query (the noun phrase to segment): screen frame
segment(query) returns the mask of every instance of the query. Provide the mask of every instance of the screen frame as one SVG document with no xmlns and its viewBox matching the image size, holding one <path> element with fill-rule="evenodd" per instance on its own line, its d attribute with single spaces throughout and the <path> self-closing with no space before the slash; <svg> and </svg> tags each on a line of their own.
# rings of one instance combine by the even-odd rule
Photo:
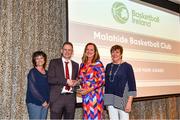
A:
<svg viewBox="0 0 180 120">
<path fill-rule="evenodd" d="M 140 4 L 145 5 L 149 7 L 150 7 L 163 11 L 176 15 L 180 16 L 180 10 L 178 14 L 177 12 L 170 9 L 165 8 L 161 6 L 156 5 L 158 4 L 148 3 L 148 1 L 144 0 L 143 1 L 141 0 L 142 1 L 136 0 L 132 0 L 132 1 Z M 145 96 L 141 96 L 135 97 L 135 101 L 138 101 L 151 100 L 165 98 L 166 98 L 170 97 L 175 96 L 175 97 L 180 96 L 180 93 L 174 93 L 170 94 L 165 94 L 159 95 Z M 66 16 L 66 20 L 67 20 L 66 24 L 67 28 L 66 26 L 66 34 L 67 32 L 66 37 L 67 38 L 66 41 L 70 41 L 69 38 L 69 13 L 68 9 L 69 7 L 68 0 L 66 2 L 66 14 L 67 12 Z M 77 108 L 78 107 L 82 107 L 81 106 L 80 104 L 82 103 L 76 103 Z"/>
</svg>

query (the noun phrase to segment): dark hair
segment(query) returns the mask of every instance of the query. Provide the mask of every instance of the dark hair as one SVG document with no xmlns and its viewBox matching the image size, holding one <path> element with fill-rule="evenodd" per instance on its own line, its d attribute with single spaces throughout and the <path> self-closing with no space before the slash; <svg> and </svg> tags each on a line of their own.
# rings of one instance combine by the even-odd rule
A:
<svg viewBox="0 0 180 120">
<path fill-rule="evenodd" d="M 45 68 L 46 67 L 47 59 L 47 55 L 42 51 L 37 51 L 33 53 L 32 58 L 32 62 L 34 67 L 36 67 L 36 57 L 41 56 L 45 57 L 44 58 L 45 63 L 44 63 L 43 67 Z"/>
<path fill-rule="evenodd" d="M 65 43 L 64 41 L 62 48 L 66 45 L 68 45 L 72 46 L 73 49 L 73 44 L 70 42 L 66 41 Z"/>
<path fill-rule="evenodd" d="M 123 47 L 119 45 L 116 45 L 112 46 L 110 51 L 111 53 L 116 50 L 120 50 L 120 53 L 123 54 Z"/>
<path fill-rule="evenodd" d="M 95 54 L 91 62 L 93 63 L 100 59 L 100 57 L 97 47 L 94 43 L 88 43 L 85 47 L 82 59 L 83 64 L 84 63 L 86 63 L 88 59 L 85 53 L 86 53 L 86 48 L 87 50 L 88 45 L 93 45 L 94 46 Z"/>
</svg>

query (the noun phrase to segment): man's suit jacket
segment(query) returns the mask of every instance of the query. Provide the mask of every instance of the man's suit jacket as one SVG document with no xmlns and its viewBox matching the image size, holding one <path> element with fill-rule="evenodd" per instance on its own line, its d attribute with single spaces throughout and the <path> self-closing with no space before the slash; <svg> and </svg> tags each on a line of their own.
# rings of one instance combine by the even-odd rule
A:
<svg viewBox="0 0 180 120">
<path fill-rule="evenodd" d="M 63 63 L 62 58 L 57 58 L 59 59 L 55 59 L 51 60 L 49 65 L 48 72 L 48 82 L 50 86 L 50 101 L 52 104 L 54 100 L 55 101 L 60 94 L 63 87 L 64 86 L 67 84 L 67 80 L 65 78 Z M 78 63 L 75 62 L 71 60 L 72 64 L 72 79 L 75 80 L 79 77 L 78 76 L 79 67 Z"/>
</svg>

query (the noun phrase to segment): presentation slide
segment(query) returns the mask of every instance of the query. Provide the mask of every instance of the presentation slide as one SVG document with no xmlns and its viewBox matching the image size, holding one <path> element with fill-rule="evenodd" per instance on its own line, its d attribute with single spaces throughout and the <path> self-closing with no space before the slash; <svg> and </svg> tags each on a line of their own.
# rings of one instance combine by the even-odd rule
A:
<svg viewBox="0 0 180 120">
<path fill-rule="evenodd" d="M 100 55 L 101 60 L 106 68 L 107 63 L 111 62 L 110 48 L 115 44 L 122 45 L 124 49 L 123 60 L 126 61 L 132 65 L 134 70 L 136 81 L 138 97 L 156 96 L 160 95 L 179 94 L 180 92 L 180 16 L 176 13 L 165 11 L 163 9 L 159 9 L 146 4 L 138 3 L 134 1 L 126 0 L 68 0 L 68 35 L 69 41 L 73 43 L 74 47 L 74 54 L 72 59 L 80 63 L 84 48 L 87 43 L 92 42 L 96 44 L 98 48 Z"/>
</svg>

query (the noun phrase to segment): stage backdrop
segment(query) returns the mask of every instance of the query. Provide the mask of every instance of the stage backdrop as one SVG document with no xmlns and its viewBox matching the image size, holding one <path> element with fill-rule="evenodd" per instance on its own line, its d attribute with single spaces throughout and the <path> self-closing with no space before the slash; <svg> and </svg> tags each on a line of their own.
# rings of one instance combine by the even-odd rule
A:
<svg viewBox="0 0 180 120">
<path fill-rule="evenodd" d="M 32 53 L 37 50 L 43 50 L 48 56 L 48 61 L 52 58 L 59 57 L 59 49 L 65 40 L 66 28 L 66 0 L 0 0 L 0 119 L 27 119 L 27 113 L 25 103 L 25 99 L 26 87 L 27 81 L 26 76 L 29 70 L 32 66 L 31 57 Z"/>
</svg>

